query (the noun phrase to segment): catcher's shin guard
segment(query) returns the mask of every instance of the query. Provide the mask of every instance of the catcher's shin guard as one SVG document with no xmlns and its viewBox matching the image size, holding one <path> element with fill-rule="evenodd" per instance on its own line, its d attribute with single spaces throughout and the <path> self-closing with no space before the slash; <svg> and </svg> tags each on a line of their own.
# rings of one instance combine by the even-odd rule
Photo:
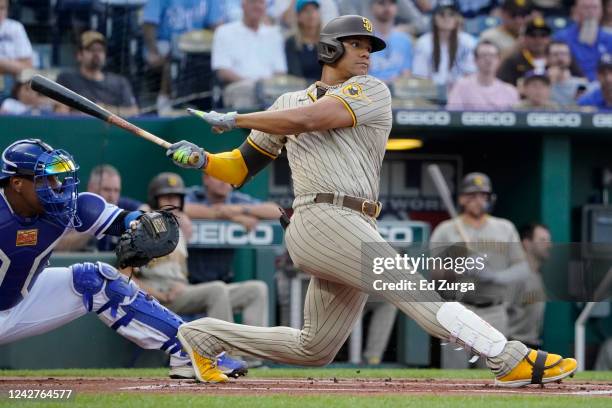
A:
<svg viewBox="0 0 612 408">
<path fill-rule="evenodd" d="M 121 274 L 113 266 L 101 262 L 93 263 L 85 263 L 72 265 L 73 279 L 72 283 L 74 292 L 82 296 L 85 308 L 89 311 L 94 311 L 104 323 L 123 336 L 146 349 L 161 349 L 173 356 L 176 364 L 188 363 L 188 357 L 182 352 L 180 344 L 176 336 L 178 328 L 183 322 L 179 317 L 160 304 L 152 297 L 139 290 L 138 286 Z"/>
</svg>

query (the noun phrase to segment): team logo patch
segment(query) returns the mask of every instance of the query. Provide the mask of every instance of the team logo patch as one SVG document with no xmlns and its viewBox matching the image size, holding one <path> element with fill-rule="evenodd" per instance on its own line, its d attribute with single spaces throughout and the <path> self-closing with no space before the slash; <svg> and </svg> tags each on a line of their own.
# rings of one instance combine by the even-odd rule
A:
<svg viewBox="0 0 612 408">
<path fill-rule="evenodd" d="M 355 83 L 351 83 L 343 87 L 342 92 L 345 96 L 355 99 L 367 99 L 364 94 L 362 88 L 359 84 Z"/>
<path fill-rule="evenodd" d="M 28 230 L 18 230 L 16 238 L 16 246 L 33 246 L 37 245 L 38 229 L 30 229 Z"/>
<path fill-rule="evenodd" d="M 373 30 L 372 24 L 369 19 L 368 19 L 364 17 L 362 18 L 363 22 L 363 25 L 366 31 L 370 32 L 370 34 Z"/>
</svg>

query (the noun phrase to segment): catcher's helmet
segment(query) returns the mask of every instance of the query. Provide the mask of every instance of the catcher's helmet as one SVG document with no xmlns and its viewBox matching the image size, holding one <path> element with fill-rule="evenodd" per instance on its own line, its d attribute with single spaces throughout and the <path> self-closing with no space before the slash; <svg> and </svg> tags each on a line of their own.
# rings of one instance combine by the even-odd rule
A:
<svg viewBox="0 0 612 408">
<path fill-rule="evenodd" d="M 154 177 L 149 184 L 148 189 L 148 203 L 152 209 L 158 209 L 158 197 L 164 195 L 177 195 L 181 197 L 181 208 L 186 192 L 184 182 L 179 174 L 168 172 L 163 172 Z"/>
<path fill-rule="evenodd" d="M 74 162 L 73 158 L 67 151 L 56 149 L 38 139 L 23 139 L 15 142 L 6 148 L 2 154 L 2 167 L 0 175 L 0 181 L 14 176 L 22 176 L 30 178 L 34 181 L 36 193 L 45 211 L 45 215 L 52 221 L 65 227 L 75 227 L 80 223 L 76 215 L 79 180 L 77 176 L 78 165 Z"/>
<path fill-rule="evenodd" d="M 343 38 L 357 36 L 365 36 L 371 38 L 372 42 L 372 52 L 380 51 L 386 47 L 385 41 L 373 34 L 373 27 L 369 19 L 358 15 L 345 15 L 333 19 L 326 24 L 321 31 L 318 46 L 318 59 L 320 63 L 327 64 L 331 64 L 340 59 L 344 52 L 344 48 L 341 39 Z"/>
</svg>

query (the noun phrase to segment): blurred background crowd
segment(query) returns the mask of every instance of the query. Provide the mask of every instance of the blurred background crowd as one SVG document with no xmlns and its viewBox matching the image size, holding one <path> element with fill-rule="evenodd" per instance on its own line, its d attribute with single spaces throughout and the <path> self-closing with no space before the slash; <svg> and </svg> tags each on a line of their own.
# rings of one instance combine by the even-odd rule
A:
<svg viewBox="0 0 612 408">
<path fill-rule="evenodd" d="M 394 96 L 394 108 L 437 108 L 453 110 L 565 110 L 608 111 L 612 109 L 612 1 L 606 0 L 173 0 L 0 0 L 0 112 L 8 114 L 53 113 L 70 114 L 69 110 L 33 92 L 26 84 L 36 70 L 114 111 L 127 116 L 147 114 L 178 115 L 183 107 L 242 109 L 267 107 L 280 93 L 304 88 L 321 76 L 316 49 L 320 27 L 339 14 L 360 14 L 370 19 L 377 35 L 387 40 L 387 49 L 371 55 L 370 74 L 387 82 Z"/>
</svg>

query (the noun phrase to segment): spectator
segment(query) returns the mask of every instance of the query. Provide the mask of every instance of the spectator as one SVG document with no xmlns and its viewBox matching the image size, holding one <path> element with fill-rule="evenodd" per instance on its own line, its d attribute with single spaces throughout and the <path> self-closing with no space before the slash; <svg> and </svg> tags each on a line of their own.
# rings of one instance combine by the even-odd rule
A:
<svg viewBox="0 0 612 408">
<path fill-rule="evenodd" d="M 298 0 L 274 0 L 272 16 L 282 25 L 286 27 L 292 27 L 296 20 L 297 4 L 301 2 Z M 334 18 L 339 16 L 338 7 L 336 0 L 320 0 L 318 1 L 320 8 L 319 8 L 321 24 L 322 26 Z"/>
<path fill-rule="evenodd" d="M 266 0 L 242 0 L 243 14 L 242 20 L 224 24 L 217 29 L 214 35 L 212 50 L 212 68 L 216 73 L 217 77 L 225 84 L 232 84 L 224 91 L 224 101 L 226 105 L 238 108 L 255 105 L 254 91 L 255 81 L 272 77 L 276 74 L 283 74 L 287 72 L 287 67 L 284 49 L 284 42 L 279 26 L 266 26 L 263 22 L 266 15 Z"/>
<path fill-rule="evenodd" d="M 127 211 L 144 210 L 149 208 L 138 201 L 128 197 L 121 196 L 121 178 L 120 174 L 116 168 L 107 164 L 103 164 L 95 167 L 91 171 L 87 185 L 87 191 L 102 196 L 108 203 L 116 205 Z M 57 247 L 58 251 L 79 251 L 88 250 L 113 251 L 119 241 L 119 237 L 107 235 L 98 241 L 93 235 L 88 239 L 83 239 L 83 234 L 72 231 L 66 234 L 61 240 Z"/>
<path fill-rule="evenodd" d="M 416 43 L 413 65 L 413 72 L 414 76 L 432 79 L 437 86 L 446 86 L 451 85 L 458 79 L 464 75 L 474 73 L 476 69 L 473 58 L 473 52 L 476 42 L 472 36 L 460 30 L 461 22 L 461 17 L 457 10 L 455 3 L 451 0 L 439 0 L 432 19 L 432 31 L 421 36 Z"/>
<path fill-rule="evenodd" d="M 398 10 L 397 15 L 398 24 L 402 25 L 402 30 L 410 33 L 416 35 L 424 33 L 428 31 L 428 19 L 417 6 L 413 0 L 398 0 L 397 3 Z M 371 13 L 371 9 L 369 0 L 338 0 L 340 15 L 356 14 L 373 20 L 373 16 Z M 423 0 L 422 5 L 428 1 Z"/>
<path fill-rule="evenodd" d="M 318 61 L 318 54 L 317 47 L 319 40 L 319 33 L 321 28 L 320 7 L 318 0 L 297 0 L 296 5 L 297 21 L 295 25 L 294 34 L 287 39 L 285 43 L 285 51 L 289 74 L 305 78 L 312 82 L 321 78 L 322 67 Z"/>
<path fill-rule="evenodd" d="M 143 34 L 146 50 L 145 58 L 148 66 L 151 70 L 161 75 L 160 91 L 157 102 L 159 112 L 170 108 L 169 96 L 171 92 L 170 61 L 181 56 L 178 47 L 179 37 L 187 32 L 199 29 L 212 29 L 221 24 L 223 19 L 222 1 L 180 0 L 148 0 L 143 11 Z M 194 75 L 198 75 L 197 67 L 192 67 Z"/>
<path fill-rule="evenodd" d="M 487 29 L 481 33 L 480 40 L 486 40 L 495 44 L 500 50 L 502 57 L 509 55 L 517 47 L 519 35 L 524 31 L 528 16 L 530 15 L 532 8 L 530 1 L 526 0 L 505 0 L 502 5 L 500 13 L 501 21 L 501 25 Z"/>
<path fill-rule="evenodd" d="M 542 264 L 550 257 L 551 243 L 551 234 L 545 225 L 535 223 L 522 228 L 520 232 L 521 241 L 531 272 L 525 280 L 517 283 L 513 298 L 509 303 L 508 312 L 508 324 L 509 330 L 508 337 L 513 340 L 521 341 L 529 347 L 537 349 L 542 345 L 541 337 L 543 325 L 545 305 L 545 292 L 541 272 Z"/>
<path fill-rule="evenodd" d="M 19 22 L 8 18 L 9 0 L 0 0 L 0 75 L 9 75 L 15 77 L 25 69 L 32 68 L 32 58 L 33 54 L 32 47 L 25 30 L 24 26 Z"/>
<path fill-rule="evenodd" d="M 551 82 L 545 71 L 530 71 L 523 77 L 523 85 L 524 99 L 518 104 L 515 107 L 520 110 L 559 110 L 559 105 L 551 100 Z"/>
<path fill-rule="evenodd" d="M 500 80 L 495 76 L 500 63 L 500 52 L 497 46 L 491 42 L 485 40 L 480 42 L 474 50 L 475 62 L 477 69 L 477 73 L 469 76 L 464 77 L 458 80 L 449 93 L 447 109 L 452 110 L 504 110 L 512 107 L 519 102 L 519 94 L 515 87 Z"/>
<path fill-rule="evenodd" d="M 608 34 L 612 35 L 612 0 L 604 0 L 603 7 L 603 16 L 601 22 L 601 27 L 604 32 Z"/>
<path fill-rule="evenodd" d="M 476 290 L 463 293 L 451 293 L 467 307 L 505 335 L 508 331 L 508 317 L 505 303 L 507 295 L 508 285 L 523 280 L 530 271 L 523 251 L 520 245 L 519 235 L 514 225 L 508 220 L 489 215 L 495 199 L 489 177 L 482 173 L 468 173 L 462 180 L 459 190 L 459 205 L 461 212 L 458 218 L 445 221 L 438 225 L 431 234 L 430 243 L 434 256 L 445 256 L 444 253 L 459 252 L 463 256 L 478 256 L 484 259 L 485 269 L 460 275 L 450 271 L 449 279 L 474 282 Z M 442 368 L 467 368 L 469 357 L 462 353 L 458 353 L 451 347 L 441 347 Z M 457 243 L 466 247 L 461 248 Z"/>
<path fill-rule="evenodd" d="M 599 86 L 578 99 L 578 105 L 592 107 L 601 112 L 612 112 L 612 55 L 608 54 L 604 54 L 599 62 L 597 72 Z"/>
<path fill-rule="evenodd" d="M 548 65 L 547 74 L 551 82 L 551 100 L 562 107 L 570 107 L 575 106 L 580 93 L 587 89 L 588 82 L 585 78 L 573 76 L 570 68 L 572 64 L 572 58 L 569 46 L 565 43 L 558 41 L 553 41 L 548 45 L 547 57 Z"/>
<path fill-rule="evenodd" d="M 78 93 L 113 112 L 125 116 L 137 115 L 139 111 L 130 83 L 124 76 L 102 71 L 106 63 L 106 39 L 101 33 L 94 31 L 86 31 L 81 35 L 77 53 L 78 71 L 64 72 L 60 73 L 57 79 L 58 83 Z M 65 106 L 66 112 L 70 112 L 69 108 Z"/>
<path fill-rule="evenodd" d="M 176 250 L 166 257 L 155 259 L 136 273 L 136 279 L 139 286 L 155 297 L 170 309 L 179 314 L 198 314 L 205 313 L 210 317 L 233 322 L 233 312 L 242 312 L 243 321 L 247 324 L 257 326 L 268 326 L 268 288 L 264 282 L 255 280 L 228 284 L 221 281 L 193 284 L 188 283 L 187 256 L 187 240 L 191 233 L 191 220 L 183 212 L 185 192 L 184 183 L 180 176 L 174 173 L 161 173 L 151 180 L 148 189 L 148 201 L 151 208 L 156 209 L 167 207 L 174 207 L 173 212 L 177 215 L 181 229 L 179 241 Z"/>
<path fill-rule="evenodd" d="M 597 75 L 597 64 L 603 54 L 608 53 L 612 53 L 612 35 L 604 32 L 600 26 L 600 21 L 602 17 L 602 5 L 601 0 L 576 0 L 573 12 L 575 23 L 563 30 L 556 33 L 554 38 L 568 44 L 574 58 L 580 67 L 585 76 L 591 81 L 595 80 Z"/>
<path fill-rule="evenodd" d="M 11 91 L 11 96 L 3 101 L 0 107 L 0 113 L 16 115 L 29 114 L 52 113 L 55 109 L 58 103 L 42 95 L 31 89 L 29 82 L 34 71 L 28 70 L 24 70 L 18 75 Z"/>
<path fill-rule="evenodd" d="M 220 219 L 232 221 L 243 225 L 248 231 L 256 227 L 261 219 L 277 219 L 281 216 L 277 205 L 272 202 L 262 202 L 246 194 L 234 191 L 231 185 L 216 179 L 203 173 L 202 178 L 204 187 L 196 187 L 191 190 L 186 197 L 185 213 L 193 219 Z M 214 280 L 221 280 L 228 282 L 232 280 L 232 273 L 231 269 L 234 253 L 234 249 L 218 249 L 214 250 L 194 250 L 189 259 L 190 281 L 194 283 L 206 282 Z"/>
<path fill-rule="evenodd" d="M 369 0 L 371 5 L 371 11 L 373 18 L 373 26 L 375 30 L 375 34 L 386 42 L 387 46 L 383 52 L 370 54 L 371 66 L 368 74 L 384 81 L 389 82 L 401 77 L 407 77 L 411 76 L 413 52 L 412 42 L 409 36 L 405 33 L 396 29 L 394 25 L 397 12 L 397 0 Z"/>
<path fill-rule="evenodd" d="M 535 70 L 544 70 L 546 66 L 546 51 L 551 39 L 551 29 L 542 18 L 536 17 L 527 24 L 521 43 L 520 48 L 505 58 L 502 62 L 497 74 L 498 78 L 506 82 L 515 86 L 519 85 L 519 79 L 523 77 L 528 71 Z"/>
</svg>

